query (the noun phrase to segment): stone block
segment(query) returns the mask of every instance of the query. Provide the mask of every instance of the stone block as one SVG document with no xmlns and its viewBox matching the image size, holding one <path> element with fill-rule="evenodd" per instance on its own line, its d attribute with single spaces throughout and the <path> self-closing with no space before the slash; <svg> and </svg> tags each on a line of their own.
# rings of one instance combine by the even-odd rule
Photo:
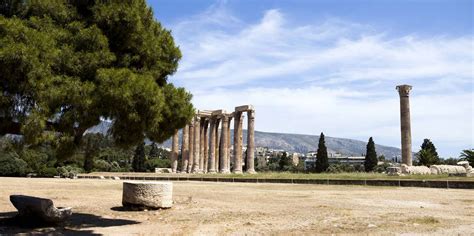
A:
<svg viewBox="0 0 474 236">
<path fill-rule="evenodd" d="M 123 183 L 123 190 L 122 205 L 125 207 L 129 207 L 139 209 L 149 209 L 168 208 L 172 207 L 173 202 L 172 197 L 173 186 L 172 182 L 141 182 L 129 181 Z"/>
<path fill-rule="evenodd" d="M 244 112 L 250 110 L 254 110 L 254 107 L 251 105 L 245 105 L 241 106 L 235 107 L 235 111 L 238 112 Z"/>
<path fill-rule="evenodd" d="M 388 167 L 386 171 L 387 175 L 392 176 L 403 176 L 402 172 L 400 167 Z"/>
<path fill-rule="evenodd" d="M 31 196 L 19 195 L 10 195 L 10 201 L 18 211 L 18 217 L 31 221 L 35 221 L 47 223 L 60 223 L 64 221 L 72 215 L 72 210 L 70 207 L 62 208 L 58 208 L 54 207 L 52 200 L 44 198 L 40 198 Z"/>
</svg>

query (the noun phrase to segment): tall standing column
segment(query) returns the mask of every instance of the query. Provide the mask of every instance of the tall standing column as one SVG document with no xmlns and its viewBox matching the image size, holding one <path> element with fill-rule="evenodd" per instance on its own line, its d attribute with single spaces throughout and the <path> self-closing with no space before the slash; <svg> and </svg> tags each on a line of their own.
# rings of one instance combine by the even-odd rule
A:
<svg viewBox="0 0 474 236">
<path fill-rule="evenodd" d="M 215 138 L 216 144 L 214 152 L 215 152 L 215 168 L 216 172 L 219 172 L 220 168 L 220 154 L 221 140 L 221 136 L 219 131 L 219 127 L 221 119 L 220 118 L 216 118 L 215 129 Z"/>
<path fill-rule="evenodd" d="M 178 145 L 179 147 L 178 141 L 179 143 L 179 138 L 178 131 L 176 130 L 172 137 L 172 144 L 171 157 L 171 161 L 172 173 L 176 173 L 177 169 L 178 159 Z"/>
<path fill-rule="evenodd" d="M 185 173 L 187 170 L 189 158 L 189 125 L 187 124 L 182 130 L 182 144 L 181 148 L 182 158 L 181 172 Z"/>
<path fill-rule="evenodd" d="M 195 119 L 194 130 L 194 161 L 192 171 L 192 173 L 196 173 L 199 171 L 200 155 L 200 117 L 196 117 Z"/>
<path fill-rule="evenodd" d="M 400 98 L 400 106 L 401 128 L 401 136 L 402 158 L 402 163 L 411 166 L 412 164 L 411 136 L 410 110 L 409 101 L 409 93 L 413 86 L 407 85 L 400 85 L 395 87 L 398 90 Z"/>
<path fill-rule="evenodd" d="M 200 127 L 200 157 L 198 171 L 199 173 L 203 173 L 204 171 L 204 146 L 205 141 L 204 136 L 204 128 L 206 123 L 205 118 L 201 118 Z"/>
<path fill-rule="evenodd" d="M 187 173 L 191 173 L 193 164 L 194 162 L 194 119 L 193 119 L 190 124 L 189 127 L 189 157 L 187 169 Z"/>
<path fill-rule="evenodd" d="M 236 173 L 242 173 L 242 125 L 243 121 L 241 112 L 235 112 L 234 117 L 234 146 L 233 150 L 234 156 L 234 161 L 233 172 Z"/>
<path fill-rule="evenodd" d="M 222 118 L 221 138 L 220 158 L 220 172 L 223 173 L 229 173 L 229 169 L 227 168 L 228 152 L 228 145 L 227 147 L 228 141 L 228 134 L 227 136 L 228 128 L 228 122 L 229 118 L 225 115 L 223 115 Z"/>
<path fill-rule="evenodd" d="M 247 172 L 250 173 L 255 173 L 254 164 L 255 147 L 254 136 L 254 129 L 255 123 L 254 125 L 255 119 L 255 110 L 248 110 L 247 113 L 248 113 L 248 117 L 247 144 Z"/>
<path fill-rule="evenodd" d="M 210 142 L 209 147 L 210 151 L 209 149 L 209 173 L 215 173 L 216 171 L 215 165 L 216 149 L 216 131 L 215 120 L 212 116 L 210 119 L 210 125 L 209 127 L 210 131 L 210 135 L 209 142 Z"/>
<path fill-rule="evenodd" d="M 208 171 L 208 166 L 209 160 L 208 162 L 209 156 L 209 137 L 208 133 L 209 119 L 206 119 L 204 127 L 204 134 L 203 136 L 204 140 L 204 144 L 203 161 L 204 161 L 203 166 L 203 173 L 207 173 Z"/>
<path fill-rule="evenodd" d="M 231 132 L 230 134 L 231 123 L 233 116 L 229 116 L 229 117 L 226 134 L 227 136 L 227 145 L 226 143 L 227 148 L 228 152 L 227 150 L 226 167 L 226 171 L 227 169 L 229 173 L 231 169 L 231 158 L 233 154 L 231 148 Z"/>
</svg>

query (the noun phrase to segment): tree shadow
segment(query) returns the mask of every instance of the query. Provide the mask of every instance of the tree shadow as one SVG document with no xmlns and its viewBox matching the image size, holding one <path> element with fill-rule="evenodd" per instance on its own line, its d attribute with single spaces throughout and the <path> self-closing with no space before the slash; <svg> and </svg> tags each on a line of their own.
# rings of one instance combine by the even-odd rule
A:
<svg viewBox="0 0 474 236">
<path fill-rule="evenodd" d="M 92 230 L 84 230 L 85 228 L 98 227 L 106 227 L 130 225 L 140 223 L 140 222 L 131 220 L 121 219 L 107 219 L 97 215 L 82 213 L 73 213 L 71 217 L 63 223 L 59 224 L 47 224 L 30 219 L 25 219 L 17 217 L 17 212 L 0 212 L 0 235 L 7 234 L 35 233 L 44 234 L 89 235 L 100 235 L 92 233 Z"/>
</svg>

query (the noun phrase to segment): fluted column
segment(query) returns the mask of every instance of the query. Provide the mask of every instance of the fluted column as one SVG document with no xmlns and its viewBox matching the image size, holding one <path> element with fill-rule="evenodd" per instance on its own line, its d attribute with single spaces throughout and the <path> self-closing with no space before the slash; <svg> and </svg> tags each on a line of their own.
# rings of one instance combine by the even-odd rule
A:
<svg viewBox="0 0 474 236">
<path fill-rule="evenodd" d="M 178 149 L 179 143 L 178 145 L 179 140 L 178 131 L 176 130 L 172 137 L 172 142 L 171 159 L 171 163 L 172 173 L 176 173 L 177 169 L 178 159 Z"/>
<path fill-rule="evenodd" d="M 400 85 L 395 88 L 398 90 L 400 98 L 400 106 L 401 128 L 401 135 L 402 163 L 411 166 L 412 164 L 411 135 L 410 109 L 409 100 L 409 93 L 413 86 L 407 85 Z"/>
<path fill-rule="evenodd" d="M 187 124 L 182 130 L 182 143 L 181 147 L 182 159 L 181 172 L 187 172 L 188 163 L 189 159 L 189 125 Z"/>
<path fill-rule="evenodd" d="M 193 164 L 194 162 L 194 117 L 189 126 L 189 157 L 187 169 L 187 173 L 191 173 Z"/>
<path fill-rule="evenodd" d="M 210 120 L 210 124 L 209 128 L 210 132 L 209 145 L 209 168 L 208 172 L 211 173 L 215 173 L 216 171 L 215 165 L 216 151 L 216 133 L 215 118 L 211 117 Z"/>
<path fill-rule="evenodd" d="M 206 119 L 204 129 L 204 136 L 203 134 L 204 141 L 203 146 L 204 144 L 203 161 L 204 161 L 203 166 L 203 173 L 207 173 L 209 165 L 208 167 L 209 160 L 208 162 L 209 156 L 209 137 L 208 133 L 209 129 L 208 130 L 209 123 L 209 119 Z"/>
<path fill-rule="evenodd" d="M 242 123 L 243 121 L 241 112 L 235 112 L 234 117 L 234 146 L 233 150 L 234 156 L 234 161 L 233 172 L 236 173 L 242 173 Z"/>
<path fill-rule="evenodd" d="M 181 143 L 181 172 L 186 172 L 188 167 L 189 155 L 189 125 L 185 125 L 183 129 L 183 133 Z"/>
<path fill-rule="evenodd" d="M 222 118 L 221 138 L 220 158 L 220 172 L 223 173 L 229 173 L 229 169 L 227 169 L 227 165 L 228 151 L 228 145 L 227 147 L 228 141 L 228 134 L 227 136 L 228 128 L 228 117 L 225 115 L 223 115 Z"/>
<path fill-rule="evenodd" d="M 216 116 L 215 125 L 215 140 L 216 144 L 214 152 L 215 152 L 215 168 L 216 172 L 219 172 L 220 168 L 220 156 L 221 140 L 221 136 L 219 130 L 219 126 L 221 122 L 221 119 L 217 117 Z"/>
<path fill-rule="evenodd" d="M 231 122 L 233 118 L 232 116 L 229 116 L 228 121 L 227 129 L 226 133 L 227 137 L 227 145 L 226 143 L 227 149 L 226 167 L 226 171 L 227 169 L 230 173 L 231 167 L 231 159 L 233 152 L 232 154 L 231 145 L 231 136 L 230 132 L 231 126 Z"/>
<path fill-rule="evenodd" d="M 254 129 L 255 123 L 254 125 L 255 119 L 255 110 L 248 110 L 247 113 L 248 113 L 248 117 L 247 144 L 247 172 L 250 173 L 255 173 L 254 164 L 255 145 L 254 136 Z"/>
<path fill-rule="evenodd" d="M 204 136 L 204 132 L 205 122 L 206 124 L 205 118 L 201 118 L 200 127 L 200 157 L 198 171 L 199 173 L 203 173 L 204 171 L 204 145 L 205 141 Z"/>
<path fill-rule="evenodd" d="M 196 173 L 199 172 L 200 154 L 201 150 L 200 149 L 200 117 L 196 117 L 195 119 L 194 130 L 194 161 L 192 171 L 192 173 Z"/>
</svg>

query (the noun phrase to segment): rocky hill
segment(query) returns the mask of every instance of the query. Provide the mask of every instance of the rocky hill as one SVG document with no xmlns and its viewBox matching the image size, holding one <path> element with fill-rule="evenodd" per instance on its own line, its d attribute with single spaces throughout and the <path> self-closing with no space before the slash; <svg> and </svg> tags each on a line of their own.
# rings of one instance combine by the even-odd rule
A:
<svg viewBox="0 0 474 236">
<path fill-rule="evenodd" d="M 257 147 L 267 147 L 271 149 L 284 150 L 291 152 L 307 153 L 308 152 L 317 150 L 317 146 L 319 138 L 319 135 L 290 134 L 284 133 L 274 133 L 255 131 L 255 141 Z M 366 142 L 357 140 L 342 138 L 330 137 L 326 136 L 325 139 L 328 151 L 333 152 L 337 152 L 346 155 L 352 155 L 359 156 L 365 153 L 366 149 Z M 395 156 L 399 156 L 401 152 L 399 148 L 380 145 L 376 145 L 376 149 L 378 156 L 383 154 L 386 158 L 390 159 Z M 104 121 L 100 124 L 89 129 L 87 132 L 106 134 L 110 126 L 109 122 Z M 171 141 L 169 139 L 161 145 L 167 147 L 171 147 Z M 246 130 L 243 130 L 244 145 L 246 144 L 247 134 Z M 232 130 L 230 135 L 233 136 Z M 180 143 L 181 141 L 181 134 L 180 136 Z"/>
</svg>

